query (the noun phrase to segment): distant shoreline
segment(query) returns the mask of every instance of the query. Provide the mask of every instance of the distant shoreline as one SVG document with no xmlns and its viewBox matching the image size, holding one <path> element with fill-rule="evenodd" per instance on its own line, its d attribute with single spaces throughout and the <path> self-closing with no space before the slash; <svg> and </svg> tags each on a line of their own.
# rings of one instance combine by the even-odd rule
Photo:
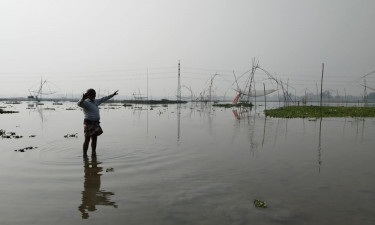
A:
<svg viewBox="0 0 375 225">
<path fill-rule="evenodd" d="M 111 99 L 107 102 L 125 103 L 134 104 L 171 104 L 182 103 L 180 104 L 191 102 L 209 102 L 209 101 L 199 101 L 181 100 L 181 101 L 165 99 L 146 100 L 124 99 Z M 57 98 L 48 98 L 40 100 L 43 102 L 77 102 L 80 100 L 77 98 L 63 98 L 65 99 Z M 8 98 L 0 98 L 0 102 L 9 102 L 13 101 L 28 102 L 37 102 L 35 99 L 31 100 L 27 98 L 21 97 L 10 97 Z M 344 103 L 365 103 L 362 101 L 355 100 L 349 101 L 351 100 L 345 101 L 323 100 L 323 103 L 346 104 Z M 313 101 L 307 101 L 306 105 L 310 104 L 311 103 L 317 103 L 320 101 L 316 101 L 312 100 Z M 284 101 L 268 100 L 267 98 L 267 102 L 277 102 L 284 103 Z M 367 103 L 375 103 L 375 99 L 368 99 Z M 230 100 L 218 100 L 220 101 L 215 101 L 215 102 L 229 102 L 233 102 Z M 256 101 L 252 101 L 253 103 L 258 102 L 263 102 L 265 101 L 258 100 Z M 300 105 L 303 105 L 302 102 L 299 102 Z M 214 101 L 211 101 L 213 104 Z"/>
</svg>

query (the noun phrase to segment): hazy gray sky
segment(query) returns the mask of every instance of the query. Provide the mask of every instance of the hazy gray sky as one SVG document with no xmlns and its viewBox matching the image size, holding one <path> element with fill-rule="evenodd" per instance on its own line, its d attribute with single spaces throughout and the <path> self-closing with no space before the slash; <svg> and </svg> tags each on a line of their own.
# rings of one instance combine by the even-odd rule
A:
<svg viewBox="0 0 375 225">
<path fill-rule="evenodd" d="M 221 75 L 215 79 L 215 89 L 217 94 L 234 95 L 231 86 L 233 82 L 233 69 L 238 76 L 250 69 L 252 58 L 258 59 L 261 67 L 267 70 L 277 77 L 289 82 L 292 91 L 301 94 L 307 89 L 315 94 L 321 75 L 321 63 L 325 63 L 325 80 L 324 87 L 343 93 L 345 87 L 347 94 L 360 95 L 363 91 L 360 77 L 375 70 L 375 0 L 369 0 L 227 0 L 86 0 L 0 0 L 0 96 L 27 96 L 29 88 L 40 81 L 41 76 L 59 87 L 60 94 L 79 94 L 91 87 L 106 93 L 120 90 L 120 94 L 130 96 L 139 89 L 141 93 L 146 94 L 147 81 L 147 69 L 149 80 L 149 96 L 172 96 L 176 94 L 177 80 L 177 63 L 181 61 L 181 84 L 192 88 L 196 95 L 208 86 L 208 79 L 216 72 Z M 367 76 L 367 85 L 375 89 L 375 73 Z M 257 83 L 261 84 L 264 75 L 259 72 Z M 187 95 L 187 90 L 183 88 L 183 93 Z"/>
</svg>

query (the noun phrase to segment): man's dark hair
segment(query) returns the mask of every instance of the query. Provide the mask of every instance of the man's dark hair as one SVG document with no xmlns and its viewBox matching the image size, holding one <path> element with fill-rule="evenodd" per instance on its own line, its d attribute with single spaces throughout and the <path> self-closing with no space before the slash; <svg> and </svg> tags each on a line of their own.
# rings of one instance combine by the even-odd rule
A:
<svg viewBox="0 0 375 225">
<path fill-rule="evenodd" d="M 97 92 L 93 89 L 91 88 L 87 90 L 86 93 L 95 93 Z"/>
</svg>

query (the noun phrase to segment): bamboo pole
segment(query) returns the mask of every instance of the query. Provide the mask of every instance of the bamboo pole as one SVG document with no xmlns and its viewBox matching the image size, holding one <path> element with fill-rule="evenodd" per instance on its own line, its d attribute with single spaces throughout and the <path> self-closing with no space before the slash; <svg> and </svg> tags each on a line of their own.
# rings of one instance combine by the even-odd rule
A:
<svg viewBox="0 0 375 225">
<path fill-rule="evenodd" d="M 366 85 L 366 77 L 364 80 L 364 106 L 367 107 L 367 102 L 368 104 L 367 100 L 367 96 Z"/>
<path fill-rule="evenodd" d="M 267 100 L 266 102 L 266 96 L 265 83 L 263 83 L 264 89 L 264 93 L 265 107 L 265 111 L 266 109 Z"/>
<path fill-rule="evenodd" d="M 255 85 L 255 79 L 253 80 L 254 86 L 254 99 L 255 105 L 254 103 L 255 109 L 256 111 L 256 106 L 257 100 L 256 99 L 257 97 Z"/>
<path fill-rule="evenodd" d="M 277 88 L 278 94 L 278 98 L 279 108 L 280 106 L 280 101 L 279 90 L 279 86 L 277 81 Z"/>
<path fill-rule="evenodd" d="M 322 63 L 322 70 L 321 85 L 321 90 L 320 103 L 320 107 L 322 107 L 322 95 L 323 81 L 324 67 L 324 63 Z"/>
</svg>

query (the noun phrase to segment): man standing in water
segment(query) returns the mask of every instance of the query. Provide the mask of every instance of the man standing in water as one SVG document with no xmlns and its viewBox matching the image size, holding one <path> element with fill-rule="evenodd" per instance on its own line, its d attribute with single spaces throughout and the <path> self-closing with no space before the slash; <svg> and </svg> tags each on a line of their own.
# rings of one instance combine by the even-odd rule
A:
<svg viewBox="0 0 375 225">
<path fill-rule="evenodd" d="M 83 108 L 84 116 L 84 134 L 85 138 L 83 146 L 83 156 L 87 156 L 88 149 L 90 140 L 91 139 L 92 156 L 95 156 L 96 154 L 97 136 L 101 135 L 103 132 L 100 126 L 100 117 L 99 110 L 98 106 L 102 103 L 108 100 L 118 94 L 118 90 L 112 94 L 105 97 L 99 99 L 95 99 L 96 95 L 96 91 L 93 89 L 88 89 L 86 93 L 82 96 L 81 100 L 76 104 Z"/>
</svg>

